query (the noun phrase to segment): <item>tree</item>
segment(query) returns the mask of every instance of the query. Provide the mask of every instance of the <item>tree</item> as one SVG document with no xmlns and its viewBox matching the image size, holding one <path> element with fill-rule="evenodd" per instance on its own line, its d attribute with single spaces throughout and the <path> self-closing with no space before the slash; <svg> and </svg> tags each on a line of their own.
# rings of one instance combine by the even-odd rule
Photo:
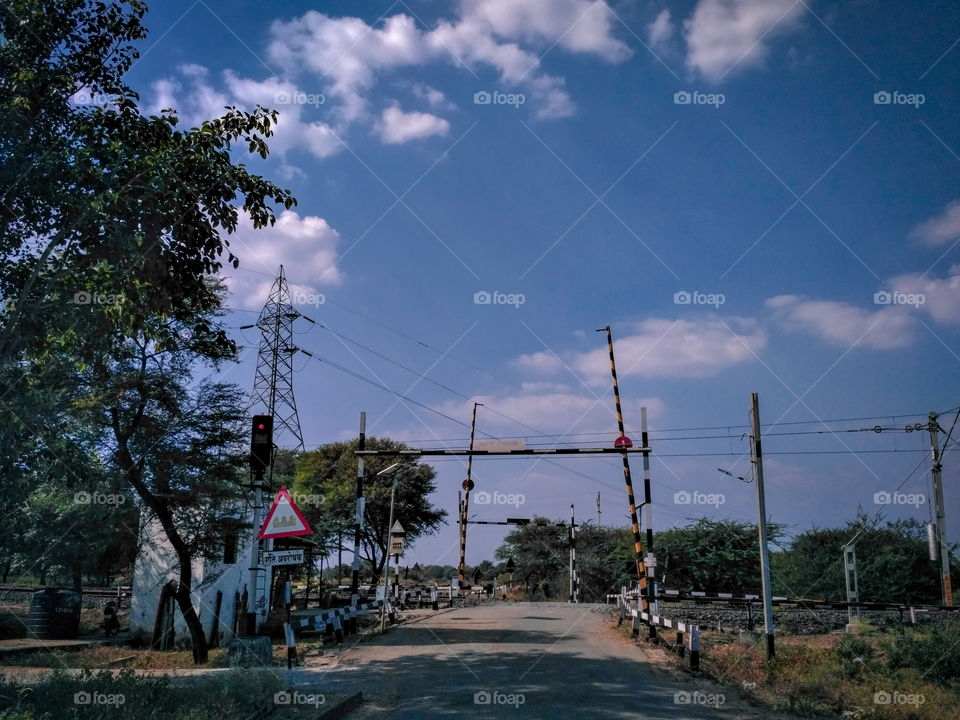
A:
<svg viewBox="0 0 960 720">
<path fill-rule="evenodd" d="M 224 115 L 182 132 L 174 110 L 145 118 L 123 76 L 138 56 L 134 43 L 147 35 L 140 21 L 147 6 L 138 0 L 14 0 L 0 4 L 0 223 L 0 371 L 25 384 L 41 385 L 84 395 L 119 477 L 159 521 L 178 556 L 181 580 L 176 597 L 192 636 L 195 661 L 206 661 L 206 643 L 190 599 L 192 558 L 216 551 L 236 487 L 230 451 L 237 449 L 238 396 L 234 388 L 216 384 L 192 387 L 195 365 L 233 360 L 237 348 L 218 321 L 223 289 L 215 279 L 225 262 L 238 266 L 227 237 L 237 229 L 240 205 L 258 229 L 276 222 L 272 205 L 295 206 L 294 196 L 233 160 L 238 145 L 265 158 L 277 113 L 258 106 L 251 113 L 228 107 Z M 83 106 L 70 100 L 79 89 L 101 99 Z"/>
<path fill-rule="evenodd" d="M 654 551 L 658 561 L 658 572 L 665 588 L 687 591 L 698 590 L 737 593 L 756 593 L 761 586 L 758 532 L 756 526 L 748 523 L 726 520 L 715 521 L 704 518 L 683 528 L 672 528 L 654 534 Z M 770 543 L 775 545 L 782 534 L 782 526 L 771 523 L 767 525 Z"/>
<path fill-rule="evenodd" d="M 787 550 L 771 555 L 772 580 L 778 592 L 791 597 L 802 596 L 838 601 L 847 599 L 843 561 L 843 546 L 856 536 L 855 548 L 857 560 L 860 600 L 878 602 L 940 603 L 939 567 L 929 560 L 925 525 L 916 519 L 890 521 L 879 527 L 879 519 L 861 518 L 841 528 L 814 529 L 797 535 Z"/>
<path fill-rule="evenodd" d="M 558 585 L 568 558 L 568 529 L 551 523 L 544 518 L 535 517 L 532 523 L 515 527 L 506 537 L 495 553 L 496 559 L 505 560 L 512 558 L 515 564 L 514 579 L 525 584 L 528 594 L 532 596 L 534 590 L 541 589 L 547 597 Z"/>
<path fill-rule="evenodd" d="M 0 369 L 17 359 L 22 351 L 50 352 L 52 339 L 63 341 L 78 332 L 85 304 L 125 302 L 132 321 L 162 316 L 187 326 L 203 321 L 193 310 L 213 300 L 207 277 L 221 270 L 223 260 L 238 265 L 226 237 L 238 228 L 237 198 L 258 228 L 275 222 L 270 201 L 290 208 L 296 203 L 291 194 L 234 162 L 231 153 L 237 143 L 264 157 L 277 113 L 257 106 L 251 114 L 234 108 L 190 131 L 177 131 L 178 117 L 172 110 L 147 118 L 139 112 L 136 93 L 125 84 L 122 76 L 138 56 L 134 43 L 147 35 L 140 22 L 146 6 L 137 0 L 107 3 L 91 0 L 17 0 L 0 5 L 0 117 L 5 131 L 0 138 L 0 258 L 4 262 L 0 290 L 5 307 L 0 316 Z M 103 101 L 84 105 L 70 101 L 78 89 Z M 224 333 L 215 342 L 229 343 Z"/>
<path fill-rule="evenodd" d="M 420 537 L 433 534 L 445 521 L 446 511 L 433 506 L 427 497 L 435 491 L 435 472 L 431 466 L 404 461 L 394 474 L 377 476 L 378 472 L 393 463 L 393 459 L 368 456 L 365 460 L 364 495 L 365 499 L 364 522 L 361 529 L 361 558 L 368 562 L 375 581 L 381 577 L 386 561 L 391 485 L 396 480 L 394 517 L 404 526 L 407 547 Z M 327 540 L 340 529 L 347 529 L 342 538 L 351 553 L 356 499 L 357 458 L 354 453 L 358 446 L 357 440 L 347 442 L 332 443 L 302 454 L 297 464 L 294 489 L 297 496 L 316 497 L 317 502 L 302 509 L 318 537 Z M 366 449 L 407 449 L 406 445 L 389 439 L 367 437 Z"/>
</svg>

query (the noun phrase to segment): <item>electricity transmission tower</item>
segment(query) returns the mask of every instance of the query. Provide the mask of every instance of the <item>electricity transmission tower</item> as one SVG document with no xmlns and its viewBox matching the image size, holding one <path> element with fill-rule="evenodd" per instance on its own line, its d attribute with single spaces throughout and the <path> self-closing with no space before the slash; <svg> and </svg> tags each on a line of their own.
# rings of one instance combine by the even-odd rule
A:
<svg viewBox="0 0 960 720">
<path fill-rule="evenodd" d="M 282 264 L 255 327 L 261 330 L 257 368 L 248 413 L 272 415 L 275 445 L 300 450 L 304 448 L 293 387 L 293 357 L 299 349 L 293 343 L 293 321 L 301 315 L 291 304 L 289 289 Z"/>
</svg>

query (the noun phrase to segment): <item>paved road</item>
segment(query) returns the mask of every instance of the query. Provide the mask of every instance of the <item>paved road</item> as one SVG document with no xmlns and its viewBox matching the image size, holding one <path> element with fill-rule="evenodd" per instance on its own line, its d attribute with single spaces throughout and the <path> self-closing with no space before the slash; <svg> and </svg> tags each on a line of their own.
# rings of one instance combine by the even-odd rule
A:
<svg viewBox="0 0 960 720">
<path fill-rule="evenodd" d="M 432 720 L 436 718 L 533 718 L 687 720 L 752 720 L 783 717 L 748 704 L 736 688 L 726 688 L 673 668 L 660 650 L 646 650 L 616 632 L 615 623 L 602 606 L 543 603 L 507 603 L 484 605 L 442 613 L 418 623 L 391 629 L 387 634 L 369 639 L 341 655 L 336 668 L 298 673 L 297 684 L 306 690 L 346 692 L 362 691 L 367 703 L 349 716 L 351 720 Z M 713 701 L 714 706 L 696 703 Z"/>
</svg>

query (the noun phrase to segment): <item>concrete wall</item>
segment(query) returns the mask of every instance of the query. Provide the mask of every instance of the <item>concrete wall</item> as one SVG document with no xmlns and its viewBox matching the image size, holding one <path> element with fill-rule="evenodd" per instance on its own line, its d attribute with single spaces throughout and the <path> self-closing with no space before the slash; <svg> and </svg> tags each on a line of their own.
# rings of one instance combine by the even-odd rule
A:
<svg viewBox="0 0 960 720">
<path fill-rule="evenodd" d="M 236 595 L 242 595 L 248 584 L 252 553 L 256 549 L 255 536 L 251 529 L 240 534 L 235 564 L 228 564 L 199 560 L 195 561 L 192 570 L 192 600 L 209 643 L 215 618 L 217 591 L 222 593 L 218 635 L 220 646 L 226 646 L 233 638 Z M 170 580 L 179 579 L 179 565 L 176 556 L 159 523 L 154 518 L 144 517 L 140 523 L 141 548 L 135 562 L 130 614 L 130 638 L 145 643 L 151 642 L 162 587 Z M 175 644 L 183 648 L 190 643 L 189 632 L 178 607 L 174 614 Z M 238 608 L 242 616 L 245 608 Z M 265 615 L 257 618 L 261 622 Z"/>
</svg>

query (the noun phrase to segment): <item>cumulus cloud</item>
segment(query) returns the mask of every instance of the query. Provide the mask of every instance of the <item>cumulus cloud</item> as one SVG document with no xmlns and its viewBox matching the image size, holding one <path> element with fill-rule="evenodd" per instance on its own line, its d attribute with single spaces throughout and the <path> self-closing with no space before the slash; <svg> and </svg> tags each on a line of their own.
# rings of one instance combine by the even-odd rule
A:
<svg viewBox="0 0 960 720">
<path fill-rule="evenodd" d="M 474 401 L 482 403 L 491 411 L 483 413 L 484 429 L 492 434 L 521 435 L 532 433 L 531 427 L 545 433 L 573 433 L 610 432 L 611 438 L 615 437 L 617 426 L 616 416 L 609 394 L 603 393 L 593 396 L 582 389 L 578 390 L 562 384 L 535 384 L 524 384 L 518 392 L 475 396 L 468 401 L 447 403 L 440 408 L 445 413 L 469 422 Z M 665 404 L 658 397 L 624 398 L 624 414 L 639 424 L 641 407 L 647 407 L 651 417 L 662 416 Z"/>
<path fill-rule="evenodd" d="M 960 239 L 960 201 L 952 201 L 939 214 L 915 226 L 910 233 L 911 238 L 929 246 L 942 246 Z"/>
<path fill-rule="evenodd" d="M 231 295 L 230 303 L 246 309 L 259 309 L 268 297 L 270 288 L 279 266 L 283 265 L 296 305 L 297 297 L 306 298 L 312 295 L 320 295 L 319 287 L 340 284 L 342 277 L 335 264 L 340 234 L 322 218 L 314 216 L 302 216 L 289 209 L 279 215 L 274 226 L 255 230 L 248 215 L 241 210 L 237 232 L 229 236 L 230 248 L 240 260 L 240 269 L 236 270 L 226 264 L 224 272 Z M 300 299 L 305 303 L 312 300 Z"/>
<path fill-rule="evenodd" d="M 675 29 L 671 19 L 671 13 L 669 9 L 663 9 L 657 16 L 654 21 L 647 26 L 647 30 L 648 44 L 655 49 L 664 49 L 667 45 L 672 37 Z"/>
<path fill-rule="evenodd" d="M 454 110 L 458 107 L 447 98 L 443 92 L 429 85 L 422 83 L 414 83 L 412 86 L 412 92 L 416 97 L 426 101 L 432 108 L 440 110 Z"/>
<path fill-rule="evenodd" d="M 915 319 L 911 314 L 915 309 L 903 306 L 882 306 L 873 312 L 844 302 L 811 300 L 795 295 L 783 295 L 767 299 L 766 306 L 773 310 L 777 319 L 785 329 L 806 331 L 834 345 L 848 348 L 856 343 L 860 346 L 879 349 L 888 349 L 910 346 L 914 336 Z"/>
<path fill-rule="evenodd" d="M 385 144 L 398 144 L 435 135 L 446 135 L 449 130 L 450 125 L 448 121 L 432 114 L 420 112 L 404 112 L 397 106 L 391 106 L 383 111 L 379 127 L 380 137 Z"/>
<path fill-rule="evenodd" d="M 798 27 L 805 6 L 796 0 L 699 0 L 691 17 L 684 22 L 685 35 L 688 47 L 687 67 L 692 71 L 698 72 L 710 81 L 720 81 L 733 67 L 742 68 L 761 65 L 769 53 L 769 42 L 774 36 L 784 34 Z"/>
<path fill-rule="evenodd" d="M 522 354 L 514 362 L 522 369 L 545 374 L 557 372 L 563 368 L 563 363 L 561 359 L 555 355 L 551 353 L 541 351 L 530 354 Z"/>
<path fill-rule="evenodd" d="M 538 50 L 545 50 L 553 44 L 570 52 L 594 55 L 613 63 L 628 59 L 632 50 L 612 34 L 614 19 L 604 0 L 558 0 L 548 3 L 525 0 L 476 0 L 461 4 L 459 18 L 439 20 L 431 31 L 419 29 L 414 18 L 403 13 L 391 16 L 377 27 L 355 17 L 334 18 L 312 10 L 293 20 L 273 22 L 268 53 L 270 59 L 292 72 L 311 71 L 325 82 L 328 94 L 338 100 L 337 115 L 348 123 L 362 118 L 368 113 L 366 95 L 379 74 L 406 67 L 440 63 L 471 67 L 480 63 L 494 68 L 505 85 L 527 87 L 539 107 L 538 114 L 544 117 L 569 115 L 573 103 L 562 88 L 562 79 L 542 74 Z M 533 49 L 523 49 L 521 43 Z"/>
<path fill-rule="evenodd" d="M 918 307 L 930 315 L 932 319 L 939 323 L 951 325 L 960 325 L 960 265 L 952 265 L 949 270 L 948 276 L 944 278 L 935 278 L 923 276 L 918 273 L 901 275 L 892 279 L 891 290 L 908 295 L 922 295 L 923 301 Z"/>
<path fill-rule="evenodd" d="M 232 105 L 249 109 L 258 104 L 278 110 L 278 119 L 273 127 L 274 133 L 268 140 L 271 152 L 282 158 L 292 149 L 303 147 L 316 157 L 322 159 L 340 151 L 342 147 L 333 128 L 324 122 L 310 118 L 308 114 L 317 112 L 321 104 L 322 92 L 306 93 L 289 81 L 270 78 L 260 81 L 240 77 L 228 70 L 222 73 L 223 91 L 213 88 L 207 69 L 197 65 L 185 65 L 178 68 L 180 78 L 163 78 L 152 83 L 152 97 L 147 106 L 148 112 L 157 112 L 163 108 L 174 108 L 178 110 L 184 123 L 188 125 L 198 125 L 204 121 L 223 114 L 226 107 Z"/>
</svg>

